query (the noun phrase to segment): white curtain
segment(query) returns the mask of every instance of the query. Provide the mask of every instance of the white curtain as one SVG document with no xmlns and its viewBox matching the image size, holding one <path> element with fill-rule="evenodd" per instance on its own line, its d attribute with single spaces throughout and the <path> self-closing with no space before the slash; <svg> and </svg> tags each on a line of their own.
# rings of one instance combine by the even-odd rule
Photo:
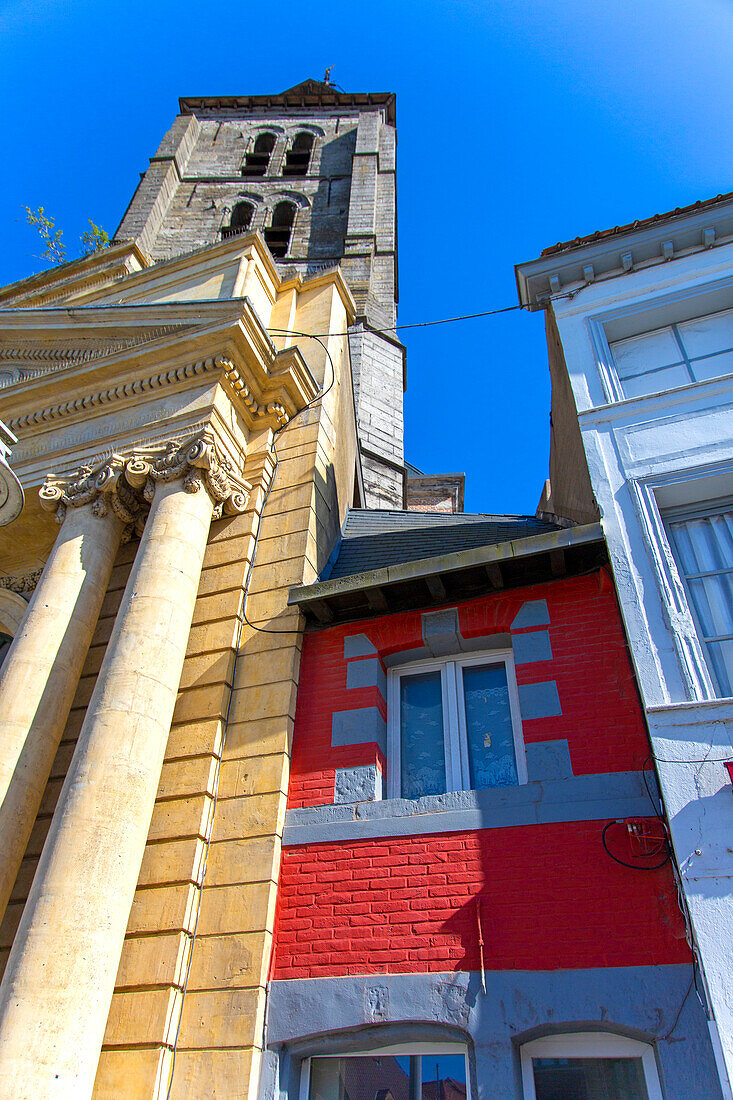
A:
<svg viewBox="0 0 733 1100">
<path fill-rule="evenodd" d="M 699 629 L 706 646 L 710 664 L 721 696 L 733 696 L 733 506 L 714 513 L 702 516 L 670 521 L 669 525 L 678 559 L 687 584 L 691 604 L 697 619 Z"/>
</svg>

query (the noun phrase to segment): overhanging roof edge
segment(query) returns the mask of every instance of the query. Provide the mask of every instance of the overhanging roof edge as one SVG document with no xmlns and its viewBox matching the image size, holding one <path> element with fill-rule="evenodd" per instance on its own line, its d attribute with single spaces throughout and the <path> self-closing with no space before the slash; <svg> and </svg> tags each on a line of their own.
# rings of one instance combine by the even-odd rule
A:
<svg viewBox="0 0 733 1100">
<path fill-rule="evenodd" d="M 577 527 L 543 533 L 488 546 L 453 552 L 381 568 L 376 570 L 289 589 L 288 605 L 307 605 L 313 602 L 347 594 L 391 585 L 403 581 L 413 580 L 482 565 L 517 559 L 604 541 L 605 537 L 600 522 Z"/>
</svg>

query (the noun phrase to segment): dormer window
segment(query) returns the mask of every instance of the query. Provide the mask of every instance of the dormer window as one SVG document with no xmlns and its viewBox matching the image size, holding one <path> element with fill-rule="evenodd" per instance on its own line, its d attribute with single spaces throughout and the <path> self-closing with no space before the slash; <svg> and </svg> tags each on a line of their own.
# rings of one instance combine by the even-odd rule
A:
<svg viewBox="0 0 733 1100">
<path fill-rule="evenodd" d="M 276 136 L 272 133 L 266 132 L 258 135 L 254 143 L 253 150 L 245 155 L 245 163 L 241 170 L 243 176 L 248 177 L 265 176 L 269 167 L 272 154 L 276 141 Z"/>
<path fill-rule="evenodd" d="M 285 201 L 278 204 L 274 209 L 270 226 L 264 229 L 265 240 L 273 256 L 277 258 L 285 257 L 289 249 L 296 210 L 295 203 Z"/>
<path fill-rule="evenodd" d="M 283 176 L 303 176 L 307 174 L 314 143 L 314 135 L 306 131 L 302 131 L 295 136 L 292 146 L 286 153 L 285 164 L 283 168 Z"/>
<path fill-rule="evenodd" d="M 222 227 L 222 237 L 226 237 L 246 232 L 250 229 L 254 214 L 254 204 L 244 201 L 236 204 L 233 209 L 229 226 Z"/>
</svg>

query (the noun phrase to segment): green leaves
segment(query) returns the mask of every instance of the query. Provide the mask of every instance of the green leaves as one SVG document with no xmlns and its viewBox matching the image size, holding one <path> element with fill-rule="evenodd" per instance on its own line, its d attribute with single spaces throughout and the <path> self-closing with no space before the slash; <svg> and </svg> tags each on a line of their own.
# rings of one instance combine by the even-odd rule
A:
<svg viewBox="0 0 733 1100">
<path fill-rule="evenodd" d="M 53 218 L 47 216 L 43 207 L 39 207 L 35 212 L 29 206 L 24 206 L 28 223 L 36 229 L 45 245 L 45 250 L 40 256 L 54 264 L 64 264 L 67 260 L 67 251 L 66 246 L 62 239 L 64 230 L 57 229 Z M 90 255 L 109 246 L 109 237 L 105 230 L 88 218 L 90 229 L 81 234 L 82 255 Z"/>
<path fill-rule="evenodd" d="M 63 230 L 56 229 L 54 220 L 46 216 L 43 207 L 39 207 L 37 211 L 33 211 L 30 207 L 24 206 L 29 224 L 35 228 L 47 247 L 41 257 L 55 264 L 61 264 L 66 262 L 66 245 L 62 242 Z"/>
</svg>

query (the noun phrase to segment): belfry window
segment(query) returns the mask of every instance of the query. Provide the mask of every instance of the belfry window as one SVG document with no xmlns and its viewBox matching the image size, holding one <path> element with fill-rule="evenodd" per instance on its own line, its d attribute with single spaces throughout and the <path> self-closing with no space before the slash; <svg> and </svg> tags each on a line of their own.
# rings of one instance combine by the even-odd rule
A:
<svg viewBox="0 0 733 1100">
<path fill-rule="evenodd" d="M 279 258 L 286 256 L 290 245 L 296 210 L 295 204 L 288 202 L 281 202 L 274 209 L 271 224 L 264 232 L 266 242 L 273 256 Z"/>
<path fill-rule="evenodd" d="M 252 151 L 247 153 L 245 157 L 245 163 L 241 170 L 243 176 L 248 177 L 266 176 L 276 139 L 275 134 L 267 132 L 257 135 Z"/>
<path fill-rule="evenodd" d="M 314 136 L 306 131 L 298 133 L 295 137 L 291 148 L 286 153 L 285 164 L 283 168 L 283 176 L 303 176 L 307 174 L 314 142 Z"/>
<path fill-rule="evenodd" d="M 225 237 L 243 233 L 250 229 L 254 214 L 254 207 L 252 203 L 244 201 L 236 204 L 233 208 L 229 226 L 222 227 L 222 236 Z"/>
</svg>

